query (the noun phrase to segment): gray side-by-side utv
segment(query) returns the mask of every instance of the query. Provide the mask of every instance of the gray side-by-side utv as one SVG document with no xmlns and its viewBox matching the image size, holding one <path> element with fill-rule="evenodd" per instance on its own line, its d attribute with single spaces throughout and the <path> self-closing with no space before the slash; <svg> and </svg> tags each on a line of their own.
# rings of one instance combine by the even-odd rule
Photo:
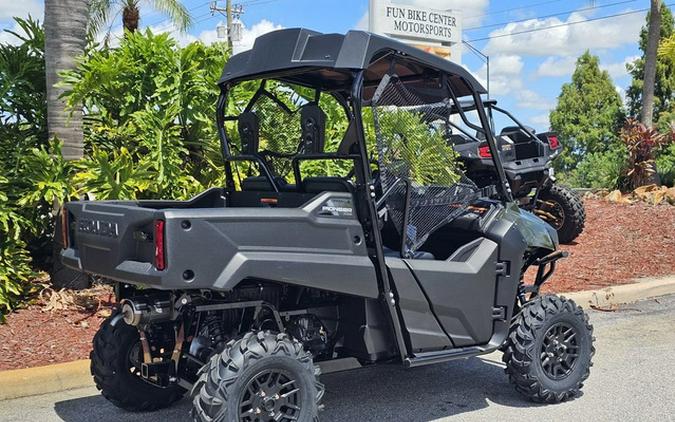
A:
<svg viewBox="0 0 675 422">
<path fill-rule="evenodd" d="M 467 97 L 480 104 L 484 88 L 462 67 L 394 40 L 359 31 L 326 35 L 303 29 L 287 29 L 260 36 L 251 50 L 232 56 L 223 70 L 216 118 L 224 161 L 225 186 L 212 188 L 187 201 L 86 201 L 66 203 L 61 218 L 64 265 L 116 281 L 117 308 L 95 335 L 90 367 L 97 387 L 113 404 L 128 410 L 150 410 L 168 406 L 190 391 L 195 421 L 311 421 L 317 418 L 324 389 L 318 378 L 318 367 L 352 362 L 362 366 L 384 363 L 414 367 L 503 350 L 507 373 L 515 388 L 531 400 L 554 403 L 577 397 L 588 375 L 594 350 L 591 325 L 586 314 L 570 299 L 538 292 L 564 253 L 558 250 L 555 229 L 515 204 L 484 109 L 479 106 L 475 122 L 460 111 L 462 122 L 484 135 L 498 173 L 498 184 L 480 188 L 463 174 L 456 154 L 429 118 L 440 102 L 450 107 Z"/>
<path fill-rule="evenodd" d="M 561 243 L 571 243 L 582 233 L 585 223 L 585 211 L 582 198 L 569 187 L 559 184 L 554 176 L 552 163 L 562 151 L 562 145 L 554 132 L 537 133 L 531 128 L 524 125 L 509 112 L 497 106 L 497 101 L 491 99 L 483 102 L 490 122 L 505 173 L 511 187 L 513 196 L 522 208 L 534 213 L 555 228 Z M 454 130 L 449 128 L 447 137 L 462 158 L 466 174 L 480 187 L 498 183 L 498 177 L 488 144 L 480 132 L 474 134 L 465 128 L 459 127 Z M 460 104 L 465 113 L 475 112 L 476 104 L 471 100 Z M 497 132 L 495 116 L 508 123 Z M 451 107 L 449 111 L 451 115 L 457 115 L 459 111 Z"/>
</svg>

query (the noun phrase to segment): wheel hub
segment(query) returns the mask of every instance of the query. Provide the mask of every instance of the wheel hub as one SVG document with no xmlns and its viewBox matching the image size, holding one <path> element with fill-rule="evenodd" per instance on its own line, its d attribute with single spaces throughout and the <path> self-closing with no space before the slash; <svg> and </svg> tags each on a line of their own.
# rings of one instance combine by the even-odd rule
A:
<svg viewBox="0 0 675 422">
<path fill-rule="evenodd" d="M 259 373 L 248 382 L 240 403 L 240 421 L 286 421 L 297 420 L 301 409 L 300 402 L 300 390 L 296 385 L 296 381 L 288 374 L 281 371 L 267 370 Z"/>
<path fill-rule="evenodd" d="M 560 230 L 563 226 L 565 222 L 565 214 L 562 205 L 556 201 L 550 200 L 537 200 L 538 205 L 535 209 L 535 214 L 536 214 L 543 219 L 557 230 Z"/>
<path fill-rule="evenodd" d="M 579 354 L 576 329 L 572 326 L 562 321 L 551 326 L 544 335 L 541 351 L 541 364 L 542 368 L 548 377 L 552 379 L 561 379 L 566 377 L 575 369 Z"/>
</svg>

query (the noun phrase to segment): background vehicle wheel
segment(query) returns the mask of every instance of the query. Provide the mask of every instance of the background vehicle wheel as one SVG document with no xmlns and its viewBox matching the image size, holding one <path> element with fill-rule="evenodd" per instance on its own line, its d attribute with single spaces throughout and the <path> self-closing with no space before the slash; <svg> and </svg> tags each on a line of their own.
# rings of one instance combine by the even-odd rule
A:
<svg viewBox="0 0 675 422">
<path fill-rule="evenodd" d="M 585 380 L 588 378 L 595 349 L 593 345 L 594 339 L 592 335 L 593 328 L 583 310 L 571 300 L 554 295 L 543 295 L 535 298 L 524 306 L 521 311 L 513 320 L 508 338 L 502 349 L 504 352 L 503 359 L 510 382 L 515 385 L 516 390 L 535 402 L 558 403 L 578 396 Z"/>
<path fill-rule="evenodd" d="M 103 322 L 93 341 L 93 350 L 90 355 L 91 363 L 91 371 L 97 388 L 101 391 L 102 395 L 116 406 L 131 411 L 150 411 L 169 406 L 183 396 L 185 392 L 183 388 L 176 386 L 165 388 L 155 386 L 140 378 L 140 371 L 141 353 L 139 334 L 137 329 L 126 324 L 118 313 L 114 314 Z"/>
<path fill-rule="evenodd" d="M 318 367 L 314 366 L 310 352 L 305 351 L 300 343 L 285 334 L 276 334 L 268 331 L 246 333 L 244 337 L 236 341 L 230 341 L 222 353 L 213 356 L 210 360 L 199 372 L 199 378 L 193 387 L 191 395 L 193 402 L 192 416 L 194 421 L 220 421 L 224 422 L 245 421 L 279 421 L 296 420 L 300 422 L 309 422 L 317 419 L 318 405 L 324 393 L 324 386 L 317 381 Z"/>
<path fill-rule="evenodd" d="M 560 243 L 570 243 L 582 232 L 585 224 L 585 211 L 582 200 L 576 193 L 566 186 L 556 184 L 552 184 L 548 189 L 544 190 L 540 193 L 538 203 L 536 204 L 535 213 L 554 227 L 557 231 Z"/>
</svg>

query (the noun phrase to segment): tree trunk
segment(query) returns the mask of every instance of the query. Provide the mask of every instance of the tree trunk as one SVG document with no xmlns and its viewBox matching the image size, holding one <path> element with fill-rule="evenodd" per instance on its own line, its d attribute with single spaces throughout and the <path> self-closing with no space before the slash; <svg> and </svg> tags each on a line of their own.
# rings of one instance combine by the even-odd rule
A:
<svg viewBox="0 0 675 422">
<path fill-rule="evenodd" d="M 130 32 L 134 32 L 138 29 L 139 19 L 139 10 L 135 4 L 129 4 L 124 7 L 123 12 L 123 24 L 124 28 Z"/>
<path fill-rule="evenodd" d="M 649 128 L 653 126 L 654 93 L 655 87 L 657 52 L 660 37 L 661 15 L 661 0 L 651 0 L 650 18 L 649 20 L 647 48 L 645 54 L 644 78 L 643 82 L 641 122 Z"/>
<path fill-rule="evenodd" d="M 83 53 L 86 42 L 86 29 L 89 12 L 89 0 L 45 0 L 45 17 L 44 21 L 45 35 L 45 58 L 46 70 L 48 121 L 49 138 L 56 138 L 63 142 L 62 154 L 65 159 L 71 160 L 81 158 L 83 154 L 82 110 L 77 107 L 71 112 L 66 109 L 65 102 L 59 98 L 65 89 L 53 86 L 59 81 L 59 73 L 74 68 L 75 64 L 75 59 Z"/>
</svg>

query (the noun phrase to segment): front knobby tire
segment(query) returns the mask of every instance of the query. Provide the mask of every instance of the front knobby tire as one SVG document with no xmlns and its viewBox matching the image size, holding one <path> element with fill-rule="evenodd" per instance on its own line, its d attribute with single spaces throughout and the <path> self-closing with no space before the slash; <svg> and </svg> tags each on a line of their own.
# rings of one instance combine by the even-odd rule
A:
<svg viewBox="0 0 675 422">
<path fill-rule="evenodd" d="M 587 315 L 574 301 L 554 295 L 543 295 L 535 298 L 526 304 L 512 322 L 509 335 L 502 349 L 504 353 L 503 358 L 510 381 L 520 393 L 532 401 L 547 403 L 559 403 L 579 396 L 584 382 L 589 376 L 593 356 L 595 352 L 592 326 Z"/>
<path fill-rule="evenodd" d="M 570 243 L 578 237 L 584 229 L 586 216 L 582 199 L 573 191 L 568 187 L 563 185 L 553 184 L 539 194 L 539 202 L 538 206 L 546 207 L 547 215 L 555 216 L 554 221 L 550 221 L 545 218 L 557 231 L 560 243 L 566 244 Z"/>
<path fill-rule="evenodd" d="M 185 392 L 183 388 L 176 386 L 164 388 L 152 385 L 140 378 L 138 365 L 140 340 L 138 330 L 126 324 L 118 313 L 114 314 L 104 321 L 94 337 L 93 344 L 93 349 L 90 355 L 91 363 L 91 371 L 97 388 L 106 399 L 118 407 L 130 411 L 150 411 L 167 407 L 181 398 Z"/>
<path fill-rule="evenodd" d="M 319 373 L 318 367 L 314 366 L 311 354 L 303 349 L 302 344 L 285 334 L 279 334 L 268 332 L 249 332 L 241 339 L 229 342 L 222 353 L 214 355 L 200 371 L 198 380 L 193 387 L 191 395 L 193 402 L 192 417 L 194 421 L 217 421 L 221 422 L 242 421 L 279 421 L 296 420 L 300 422 L 317 421 L 319 404 L 324 392 L 324 386 L 316 380 Z"/>
</svg>

